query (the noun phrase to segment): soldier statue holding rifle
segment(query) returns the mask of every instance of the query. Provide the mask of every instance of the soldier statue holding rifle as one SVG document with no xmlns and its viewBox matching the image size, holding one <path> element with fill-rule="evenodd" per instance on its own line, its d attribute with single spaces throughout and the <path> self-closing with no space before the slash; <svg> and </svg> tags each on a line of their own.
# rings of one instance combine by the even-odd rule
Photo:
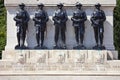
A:
<svg viewBox="0 0 120 80">
<path fill-rule="evenodd" d="M 85 29 L 85 24 L 84 23 L 87 19 L 87 17 L 85 11 L 82 10 L 82 4 L 80 3 L 76 3 L 76 7 L 77 9 L 73 14 L 72 18 L 71 19 L 73 22 L 74 29 L 75 33 L 75 37 L 77 42 L 77 46 L 74 47 L 74 49 L 85 49 L 85 46 L 83 44 Z M 80 43 L 79 42 L 81 42 L 81 46 Z"/>
<path fill-rule="evenodd" d="M 96 44 L 97 45 L 92 48 L 94 49 L 105 49 L 105 47 L 103 45 L 104 29 L 104 23 L 106 19 L 106 17 L 104 11 L 100 9 L 101 5 L 102 4 L 97 3 L 95 6 L 96 9 L 95 10 L 92 14 L 91 19 L 92 24 L 94 31 L 95 38 Z M 99 43 L 100 40 L 100 45 Z"/>
<path fill-rule="evenodd" d="M 55 44 L 54 48 L 56 49 L 60 49 L 58 48 L 62 49 L 66 49 L 66 42 L 65 44 L 66 38 L 65 34 L 66 30 L 66 22 L 68 19 L 67 14 L 65 10 L 63 8 L 64 5 L 62 3 L 58 3 L 60 4 L 57 4 L 58 10 L 55 11 L 53 18 L 54 23 L 55 27 L 55 35 L 54 40 L 55 38 Z M 57 42 L 58 44 L 59 34 L 61 34 L 62 42 L 63 42 L 63 46 L 62 47 L 58 46 Z"/>
<path fill-rule="evenodd" d="M 30 20 L 28 12 L 23 8 L 25 8 L 25 4 L 23 3 L 19 4 L 19 6 L 20 10 L 18 10 L 15 17 L 14 18 L 15 22 L 16 20 L 17 32 L 17 37 L 18 45 L 14 48 L 17 49 L 25 49 L 26 48 L 24 44 L 25 43 L 26 33 L 26 32 L 28 28 L 28 21 Z"/>
<path fill-rule="evenodd" d="M 34 16 L 33 21 L 36 23 L 34 23 L 36 30 L 36 36 L 37 46 L 34 48 L 41 48 L 42 49 L 47 47 L 43 46 L 44 40 L 44 34 L 46 30 L 46 22 L 49 20 L 47 12 L 44 10 L 43 11 L 44 4 L 40 3 L 39 5 L 38 3 L 38 11 L 35 12 L 35 18 Z"/>
</svg>

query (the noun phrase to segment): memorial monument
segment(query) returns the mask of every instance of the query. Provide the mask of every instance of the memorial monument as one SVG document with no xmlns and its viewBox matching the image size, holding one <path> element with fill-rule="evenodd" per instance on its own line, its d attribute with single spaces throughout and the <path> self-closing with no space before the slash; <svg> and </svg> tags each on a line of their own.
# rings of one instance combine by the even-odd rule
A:
<svg viewBox="0 0 120 80">
<path fill-rule="evenodd" d="M 118 59 L 118 53 L 115 49 L 113 43 L 114 43 L 113 38 L 113 10 L 116 5 L 116 1 L 114 0 L 111 1 L 107 0 L 78 0 L 80 1 L 72 0 L 68 0 L 70 1 L 64 0 L 59 1 L 53 0 L 5 0 L 5 5 L 7 12 L 7 40 L 6 44 L 5 49 L 2 54 L 2 60 L 0 60 L 0 80 L 49 80 L 63 80 L 61 79 L 68 80 L 75 80 L 79 79 L 84 80 L 115 80 L 113 79 L 120 80 L 120 62 Z"/>
</svg>

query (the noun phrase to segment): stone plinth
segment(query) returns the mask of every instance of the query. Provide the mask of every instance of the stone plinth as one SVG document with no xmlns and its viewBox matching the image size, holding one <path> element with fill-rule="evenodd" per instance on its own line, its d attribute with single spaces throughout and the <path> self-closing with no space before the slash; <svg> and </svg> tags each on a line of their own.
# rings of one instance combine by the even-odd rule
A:
<svg viewBox="0 0 120 80">
<path fill-rule="evenodd" d="M 77 59 L 78 56 L 76 57 L 70 55 L 68 56 L 65 57 L 65 62 L 60 62 L 58 61 L 61 61 L 59 57 L 57 60 L 53 61 L 52 59 L 52 64 L 51 66 L 51 63 L 47 64 L 49 62 L 46 62 L 44 65 L 44 59 L 43 62 L 35 64 L 35 62 L 29 63 L 32 62 L 28 59 L 27 60 L 24 64 L 19 64 L 21 63 L 16 62 L 16 60 L 12 61 L 13 60 L 1 60 L 0 63 L 0 80 L 40 80 L 38 79 L 43 80 L 75 80 L 79 79 L 84 80 L 109 80 L 115 80 L 113 79 L 119 80 L 120 78 L 120 62 L 119 60 L 104 61 L 105 60 L 106 52 L 108 51 L 102 51 L 102 53 L 96 53 L 97 51 L 88 51 L 91 53 L 88 54 L 91 54 L 91 58 L 97 58 L 98 62 L 92 62 L 91 64 L 91 59 L 89 59 L 90 61 L 87 61 L 87 60 L 83 63 L 84 62 L 76 62 L 76 60 L 75 61 L 74 63 L 66 64 L 68 63 L 66 59 L 72 57 L 75 59 Z M 48 54 L 50 52 L 46 51 L 41 51 L 44 57 L 38 56 L 42 59 L 43 58 L 49 58 L 55 57 L 59 56 L 58 50 L 54 52 L 55 56 L 52 56 L 52 55 L 48 57 L 47 53 Z M 87 51 L 81 51 L 81 55 L 85 54 L 85 56 L 84 58 L 81 57 L 82 60 L 88 59 L 86 56 L 87 56 Z M 105 59 L 101 59 L 105 62 L 100 63 L 99 61 L 100 57 L 97 55 L 104 56 Z M 26 51 L 25 54 L 28 54 L 25 56 L 28 56 L 27 58 L 30 58 L 29 55 L 30 54 L 31 54 L 32 57 L 33 52 L 32 54 L 33 51 L 31 51 L 29 52 L 31 53 L 27 53 L 28 51 Z M 61 56 L 66 56 L 63 54 L 66 54 L 68 55 L 68 52 L 66 51 L 64 51 L 64 53 L 62 51 Z M 75 55 L 79 53 L 73 53 L 72 55 Z M 55 62 L 58 62 L 57 65 L 56 66 Z M 19 55 L 23 54 L 23 53 L 19 53 Z M 36 53 L 34 54 L 39 54 L 40 56 L 40 53 Z M 96 54 L 96 57 L 95 55 L 93 56 L 92 54 Z M 92 53 L 90 52 L 94 52 L 95 53 Z M 45 54 L 46 54 L 46 57 L 44 55 Z M 19 52 L 20 51 L 15 51 L 18 52 Z M 18 55 L 18 53 L 17 54 L 14 55 Z M 71 52 L 70 50 L 69 52 Z M 75 52 L 74 50 L 73 52 Z M 50 60 L 47 61 L 50 61 L 51 62 Z M 92 61 L 94 61 L 93 59 Z"/>
<path fill-rule="evenodd" d="M 21 79 L 30 80 L 39 80 L 39 78 L 42 80 L 47 80 L 45 79 L 54 80 L 52 79 L 58 80 L 58 78 L 61 80 L 61 79 L 68 80 L 75 80 L 80 78 L 82 80 L 90 80 L 88 79 L 97 80 L 115 80 L 113 79 L 119 80 L 120 72 L 120 61 L 110 60 L 107 59 L 109 54 L 109 58 L 111 59 L 115 56 L 111 55 L 116 52 L 115 51 L 103 50 L 8 50 L 7 52 L 7 50 L 3 52 L 2 60 L 0 62 L 0 79 L 3 80 L 23 80 Z"/>
<path fill-rule="evenodd" d="M 110 54 L 115 53 L 115 51 L 101 50 L 15 50 L 13 51 L 7 51 L 3 52 L 3 58 L 1 62 L 0 63 L 1 67 L 2 67 L 0 71 L 6 71 L 23 72 L 31 71 L 35 73 L 38 73 L 45 72 L 45 74 L 49 73 L 51 74 L 53 73 L 51 72 L 56 73 L 62 72 L 63 74 L 67 72 L 73 72 L 77 73 L 84 72 L 92 72 L 90 71 L 97 72 L 109 72 L 112 67 L 112 71 L 115 72 L 113 69 L 114 67 L 116 70 L 116 65 L 119 66 L 117 63 L 120 63 L 120 61 L 114 63 L 115 65 L 112 65 L 112 62 L 108 61 L 107 56 Z M 119 67 L 118 69 L 120 69 Z M 112 57 L 113 59 L 113 56 Z"/>
<path fill-rule="evenodd" d="M 47 30 L 45 36 L 45 40 L 44 45 L 45 45 L 50 49 L 52 49 L 54 44 L 54 31 L 55 27 L 54 27 L 52 18 L 53 14 L 56 9 L 56 4 L 60 2 L 63 2 L 65 6 L 65 8 L 67 12 L 69 19 L 67 22 L 66 39 L 67 48 L 70 49 L 72 49 L 75 45 L 76 47 L 76 42 L 75 38 L 74 29 L 72 25 L 71 17 L 73 13 L 76 8 L 75 7 L 75 3 L 79 1 L 77 0 L 69 0 L 71 1 L 66 0 L 62 1 L 50 0 L 16 0 L 5 0 L 5 4 L 7 12 L 7 43 L 5 49 L 8 50 L 8 49 L 10 50 L 12 49 L 13 51 L 16 44 L 17 46 L 16 30 L 15 21 L 13 19 L 14 15 L 15 17 L 16 12 L 18 9 L 18 4 L 20 4 L 22 2 L 26 4 L 26 9 L 28 12 L 31 18 L 29 22 L 26 41 L 26 45 L 30 48 L 34 48 L 36 45 L 35 31 L 34 22 L 32 20 L 34 14 L 37 8 L 37 4 L 41 2 L 45 4 L 45 8 L 44 8 L 47 12 L 49 16 L 49 20 L 47 24 Z M 80 1 L 83 5 L 83 9 L 84 9 L 87 15 L 87 21 L 85 23 L 85 32 L 84 45 L 88 48 L 86 49 L 91 49 L 94 45 L 95 47 L 95 42 L 93 28 L 92 29 L 90 18 L 92 13 L 95 8 L 94 9 L 94 4 L 100 2 L 102 6 L 102 10 L 104 10 L 106 15 L 106 20 L 104 24 L 104 43 L 105 47 L 110 50 L 114 50 L 114 47 L 113 42 L 114 44 L 113 37 L 113 10 L 116 4 L 116 1 L 114 0 L 111 1 L 107 0 L 90 0 L 84 1 L 86 0 L 80 0 Z"/>
<path fill-rule="evenodd" d="M 78 79 L 85 80 L 109 80 L 107 79 L 112 80 L 119 80 L 120 78 L 120 76 L 61 76 L 63 77 L 59 76 L 16 76 L 18 77 L 14 76 L 4 76 L 0 77 L 1 80 L 40 80 L 38 79 L 43 80 L 64 80 L 62 79 L 67 80 L 80 80 Z"/>
<path fill-rule="evenodd" d="M 34 59 L 36 59 L 34 57 L 37 57 L 38 55 L 42 55 L 43 53 L 47 54 L 48 57 L 51 57 L 51 55 L 53 59 L 55 58 L 59 58 L 57 57 L 56 56 L 60 55 L 64 55 L 65 54 L 70 57 L 73 57 L 74 55 L 74 58 L 78 56 L 79 56 L 79 54 L 84 56 L 88 56 L 92 58 L 92 57 L 100 54 L 105 53 L 107 58 L 105 59 L 108 60 L 106 59 L 111 60 L 117 60 L 118 58 L 118 52 L 117 51 L 103 50 L 5 50 L 7 51 L 3 51 L 2 58 L 2 59 L 9 60 L 7 59 L 12 60 L 14 60 L 16 57 L 17 55 L 17 57 L 21 55 L 22 54 L 25 56 L 33 57 L 33 60 Z"/>
</svg>

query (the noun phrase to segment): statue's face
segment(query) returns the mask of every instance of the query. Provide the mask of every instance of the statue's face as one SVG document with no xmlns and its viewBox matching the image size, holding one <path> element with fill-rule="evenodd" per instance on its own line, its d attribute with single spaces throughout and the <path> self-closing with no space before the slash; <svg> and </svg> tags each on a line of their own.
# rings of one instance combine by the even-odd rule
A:
<svg viewBox="0 0 120 80">
<path fill-rule="evenodd" d="M 40 6 L 37 8 L 42 9 L 43 9 L 43 6 Z"/>
<path fill-rule="evenodd" d="M 20 6 L 20 9 L 24 9 L 24 6 Z"/>
<path fill-rule="evenodd" d="M 58 6 L 59 9 L 62 9 L 63 6 Z"/>
<path fill-rule="evenodd" d="M 95 5 L 96 9 L 100 9 L 100 6 L 96 6 Z"/>
<path fill-rule="evenodd" d="M 75 6 L 79 9 L 81 9 L 82 6 Z"/>
</svg>

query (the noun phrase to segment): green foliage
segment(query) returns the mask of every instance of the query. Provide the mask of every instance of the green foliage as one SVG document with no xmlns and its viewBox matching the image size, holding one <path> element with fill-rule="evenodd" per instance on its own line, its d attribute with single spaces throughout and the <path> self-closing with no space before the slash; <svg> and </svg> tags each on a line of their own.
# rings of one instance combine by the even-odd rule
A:
<svg viewBox="0 0 120 80">
<path fill-rule="evenodd" d="M 6 14 L 6 11 L 4 5 L 4 0 L 0 0 L 0 57 L 1 59 L 2 50 L 4 49 L 6 41 L 5 42 L 6 38 L 6 16 L 5 18 Z"/>
<path fill-rule="evenodd" d="M 117 51 L 118 49 L 119 52 L 119 60 L 120 58 L 120 0 L 117 0 L 117 5 L 114 10 L 114 40 L 115 42 L 114 43 Z"/>
</svg>

